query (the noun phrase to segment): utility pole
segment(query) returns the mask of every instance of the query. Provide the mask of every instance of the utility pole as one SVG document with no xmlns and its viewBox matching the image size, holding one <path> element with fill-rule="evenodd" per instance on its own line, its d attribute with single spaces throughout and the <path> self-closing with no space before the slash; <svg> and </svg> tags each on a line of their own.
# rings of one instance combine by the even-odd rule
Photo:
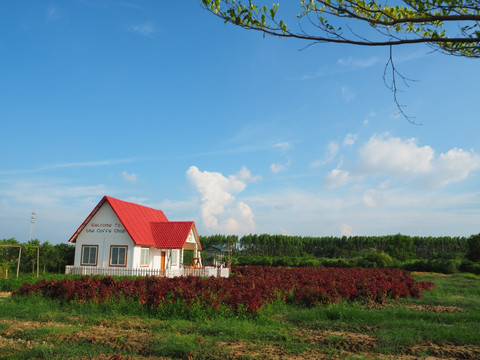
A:
<svg viewBox="0 0 480 360">
<path fill-rule="evenodd" d="M 33 231 L 34 225 L 36 218 L 36 213 L 34 210 L 31 214 L 31 225 L 30 234 L 30 238 L 29 240 L 31 241 L 33 237 Z"/>
</svg>

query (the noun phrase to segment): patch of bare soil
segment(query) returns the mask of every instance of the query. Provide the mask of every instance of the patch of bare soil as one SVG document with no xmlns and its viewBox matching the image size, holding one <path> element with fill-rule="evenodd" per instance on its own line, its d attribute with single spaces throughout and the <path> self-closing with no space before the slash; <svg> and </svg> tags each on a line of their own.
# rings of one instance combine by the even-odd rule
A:
<svg viewBox="0 0 480 360">
<path fill-rule="evenodd" d="M 88 342 L 93 344 L 97 344 L 110 347 L 114 349 L 137 352 L 142 353 L 147 351 L 150 345 L 151 335 L 146 332 L 142 332 L 132 329 L 124 329 L 116 327 L 92 326 L 84 330 L 76 331 L 73 338 L 71 334 L 59 335 L 59 341 L 68 343 L 75 342 Z"/>
<path fill-rule="evenodd" d="M 367 352 L 377 348 L 377 340 L 375 337 L 361 333 L 337 331 L 313 330 L 303 329 L 295 332 L 295 336 L 299 337 L 299 341 L 309 343 L 325 345 L 349 352 Z"/>
<path fill-rule="evenodd" d="M 288 354 L 281 346 L 272 344 L 264 343 L 250 342 L 239 340 L 235 340 L 233 341 L 217 343 L 217 346 L 227 350 L 229 354 L 228 358 L 233 360 L 240 359 L 249 359 L 288 360 L 307 360 L 324 359 L 327 357 L 318 349 L 317 349 L 299 354 Z"/>
<path fill-rule="evenodd" d="M 233 341 L 218 343 L 217 345 L 227 350 L 229 353 L 228 359 L 236 360 L 247 359 L 287 360 L 301 360 L 346 359 L 363 359 L 368 358 L 372 359 L 393 360 L 455 360 L 463 358 L 447 357 L 425 356 L 419 356 L 407 354 L 403 354 L 387 355 L 369 351 L 352 351 L 342 350 L 332 353 L 326 353 L 321 349 L 311 349 L 298 354 L 286 353 L 280 346 L 271 344 L 246 342 L 246 341 L 237 340 Z"/>
<path fill-rule="evenodd" d="M 130 330 L 143 330 L 147 329 L 152 325 L 144 320 L 139 318 L 128 318 L 126 319 L 117 320 L 113 319 L 104 320 L 98 325 L 101 327 L 112 327 L 125 329 Z"/>
<path fill-rule="evenodd" d="M 455 312 L 466 311 L 467 309 L 461 307 L 453 306 L 432 305 L 410 304 L 399 304 L 405 307 L 412 310 L 423 311 L 428 311 L 442 313 L 451 313 Z M 364 304 L 363 308 L 368 309 L 372 309 L 379 310 L 388 307 L 392 306 L 395 304 L 388 303 L 382 304 L 374 303 Z"/>
<path fill-rule="evenodd" d="M 55 322 L 51 322 L 49 321 L 45 322 L 33 321 L 22 321 L 10 319 L 0 319 L 0 323 L 7 323 L 8 327 L 0 332 L 0 334 L 7 337 L 11 337 L 17 333 L 21 332 L 25 330 L 37 329 L 47 327 L 71 327 L 72 325 Z"/>
<path fill-rule="evenodd" d="M 439 359 L 457 359 L 476 360 L 480 359 L 480 346 L 472 345 L 435 344 L 431 343 L 427 345 L 416 345 L 412 346 L 409 350 L 412 354 L 421 353 L 428 353 L 434 356 Z"/>
<path fill-rule="evenodd" d="M 48 344 L 43 341 L 43 342 L 30 341 L 18 338 L 10 338 L 4 337 L 0 335 L 0 355 L 4 354 L 8 354 L 13 351 L 17 351 L 26 348 L 32 349 L 30 348 L 36 347 L 40 345 L 44 346 L 53 347 L 53 344 Z"/>
<path fill-rule="evenodd" d="M 0 323 L 5 323 L 9 326 L 0 332 L 0 355 L 7 354 L 27 348 L 29 349 L 40 346 L 52 347 L 55 346 L 44 341 L 31 341 L 20 338 L 22 332 L 26 330 L 37 329 L 45 327 L 67 327 L 71 325 L 54 322 L 23 321 L 21 321 L 10 319 L 0 319 Z"/>
<path fill-rule="evenodd" d="M 411 305 L 405 305 L 406 308 L 414 310 L 424 311 L 428 311 L 444 313 L 450 313 L 455 312 L 466 311 L 466 309 L 464 308 L 453 306 L 430 305 L 417 305 L 413 304 Z"/>
<path fill-rule="evenodd" d="M 12 292 L 0 292 L 0 297 L 7 297 L 11 296 Z"/>
<path fill-rule="evenodd" d="M 355 353 L 361 353 L 361 356 L 371 358 L 410 360 L 441 360 L 468 359 L 476 360 L 480 359 L 480 346 L 458 345 L 442 345 L 430 343 L 423 345 L 417 345 L 409 349 L 406 354 L 387 355 L 376 353 L 377 341 L 376 337 L 361 333 L 338 331 L 328 331 L 322 330 L 318 331 L 304 329 L 294 333 L 302 341 L 318 344 L 334 347 L 342 353 L 344 357 L 348 356 L 355 359 Z M 415 354 L 431 354 L 428 356 L 418 356 Z"/>
<path fill-rule="evenodd" d="M 336 358 L 340 359 L 348 357 L 355 357 L 355 353 L 361 352 L 363 357 L 377 347 L 377 339 L 371 336 L 364 334 L 338 331 L 310 330 L 305 329 L 293 332 L 300 342 L 318 345 L 326 345 L 332 348 L 334 354 L 325 352 L 321 347 L 311 349 L 298 354 L 287 353 L 281 345 L 262 343 L 249 342 L 238 340 L 216 344 L 229 352 L 229 358 L 234 359 L 256 358 L 276 360 L 300 360 L 329 359 Z M 372 358 L 380 356 L 377 354 L 372 354 Z"/>
<path fill-rule="evenodd" d="M 80 360 L 171 360 L 170 358 L 162 357 L 154 356 L 156 357 L 149 357 L 134 355 L 112 354 L 103 354 L 93 357 L 84 357 L 77 359 Z"/>
<path fill-rule="evenodd" d="M 145 330 L 148 326 L 141 321 L 125 320 L 120 321 L 104 321 L 98 326 L 88 326 L 81 330 L 63 334 L 56 335 L 54 343 L 68 343 L 89 342 L 93 344 L 98 344 L 110 347 L 117 350 L 128 351 L 133 351 L 141 353 L 149 348 L 151 340 L 151 334 Z M 72 327 L 72 325 L 55 322 L 21 321 L 10 319 L 0 319 L 0 323 L 4 323 L 9 326 L 0 332 L 0 355 L 5 354 L 3 351 L 11 352 L 19 351 L 25 348 L 29 348 L 36 347 L 40 345 L 53 347 L 55 344 L 48 344 L 44 341 L 40 342 L 30 341 L 20 338 L 22 332 L 26 330 L 38 329 L 48 327 Z M 108 360 L 144 360 L 163 359 L 158 357 L 152 357 L 112 354 L 103 354 L 96 357 L 86 357 L 83 359 Z"/>
</svg>

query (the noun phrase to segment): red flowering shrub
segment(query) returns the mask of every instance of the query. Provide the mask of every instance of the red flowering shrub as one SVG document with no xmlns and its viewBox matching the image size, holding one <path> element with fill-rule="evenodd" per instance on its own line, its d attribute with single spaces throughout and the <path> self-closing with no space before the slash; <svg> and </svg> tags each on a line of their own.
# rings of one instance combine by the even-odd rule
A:
<svg viewBox="0 0 480 360">
<path fill-rule="evenodd" d="M 321 304 L 331 304 L 342 300 L 375 302 L 382 303 L 388 298 L 397 299 L 401 297 L 421 297 L 422 291 L 434 289 L 434 284 L 430 282 L 417 282 L 407 271 L 396 269 L 330 268 L 317 267 L 305 268 L 279 268 L 256 266 L 234 267 L 231 278 L 211 278 L 189 277 L 167 278 L 152 277 L 116 280 L 111 277 L 93 277 L 87 276 L 75 279 L 54 280 L 47 282 L 43 280 L 35 284 L 23 284 L 15 294 L 20 295 L 38 295 L 62 301 L 91 302 L 95 303 L 117 301 L 121 298 L 154 309 L 183 304 L 185 310 L 192 307 L 215 311 L 222 309 L 228 312 L 239 313 L 245 312 L 253 314 L 259 312 L 265 304 L 277 301 L 289 302 L 306 306 L 315 306 Z"/>
</svg>

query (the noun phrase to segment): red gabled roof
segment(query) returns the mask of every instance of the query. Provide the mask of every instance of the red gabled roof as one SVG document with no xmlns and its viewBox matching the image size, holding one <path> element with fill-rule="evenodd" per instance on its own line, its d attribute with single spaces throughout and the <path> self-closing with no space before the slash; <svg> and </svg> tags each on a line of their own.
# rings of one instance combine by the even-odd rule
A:
<svg viewBox="0 0 480 360">
<path fill-rule="evenodd" d="M 184 246 L 188 236 L 192 228 L 194 232 L 195 239 L 199 246 L 199 250 L 201 250 L 201 245 L 198 239 L 198 235 L 196 229 L 194 221 L 180 221 L 178 222 L 159 222 L 151 224 L 151 228 L 156 247 L 164 249 L 182 249 Z"/>
<path fill-rule="evenodd" d="M 107 201 L 122 224 L 136 245 L 154 247 L 161 249 L 179 249 L 183 248 L 189 234 L 192 229 L 193 229 L 200 251 L 201 247 L 194 221 L 174 222 L 169 222 L 162 211 L 110 197 L 105 195 L 69 240 L 69 242 L 76 242 L 76 238 L 103 205 Z"/>
<path fill-rule="evenodd" d="M 136 245 L 155 246 L 155 244 L 151 230 L 150 224 L 154 222 L 168 222 L 168 220 L 162 211 L 136 204 L 124 201 L 114 198 L 108 196 L 104 196 L 94 209 L 70 239 L 69 242 L 75 242 L 78 235 L 103 205 L 107 201 Z"/>
<path fill-rule="evenodd" d="M 136 204 L 105 196 L 108 202 L 136 245 L 149 246 L 155 246 L 155 241 L 151 229 L 151 223 L 158 222 L 168 222 L 168 220 L 162 211 Z"/>
</svg>

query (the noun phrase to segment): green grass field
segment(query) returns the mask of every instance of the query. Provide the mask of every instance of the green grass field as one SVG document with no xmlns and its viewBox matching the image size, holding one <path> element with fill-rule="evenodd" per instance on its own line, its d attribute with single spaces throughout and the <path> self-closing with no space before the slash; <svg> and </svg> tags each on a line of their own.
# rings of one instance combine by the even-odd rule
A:
<svg viewBox="0 0 480 360">
<path fill-rule="evenodd" d="M 415 274 L 415 279 L 433 281 L 437 288 L 424 294 L 423 298 L 389 302 L 381 306 L 345 302 L 314 308 L 277 304 L 268 307 L 257 318 L 212 316 L 200 316 L 196 319 L 186 319 L 163 313 L 156 314 L 131 304 L 62 304 L 43 298 L 24 298 L 7 296 L 0 298 L 0 359 L 232 359 L 424 359 L 480 359 L 480 277 L 466 274 L 443 275 L 437 274 Z"/>
</svg>

